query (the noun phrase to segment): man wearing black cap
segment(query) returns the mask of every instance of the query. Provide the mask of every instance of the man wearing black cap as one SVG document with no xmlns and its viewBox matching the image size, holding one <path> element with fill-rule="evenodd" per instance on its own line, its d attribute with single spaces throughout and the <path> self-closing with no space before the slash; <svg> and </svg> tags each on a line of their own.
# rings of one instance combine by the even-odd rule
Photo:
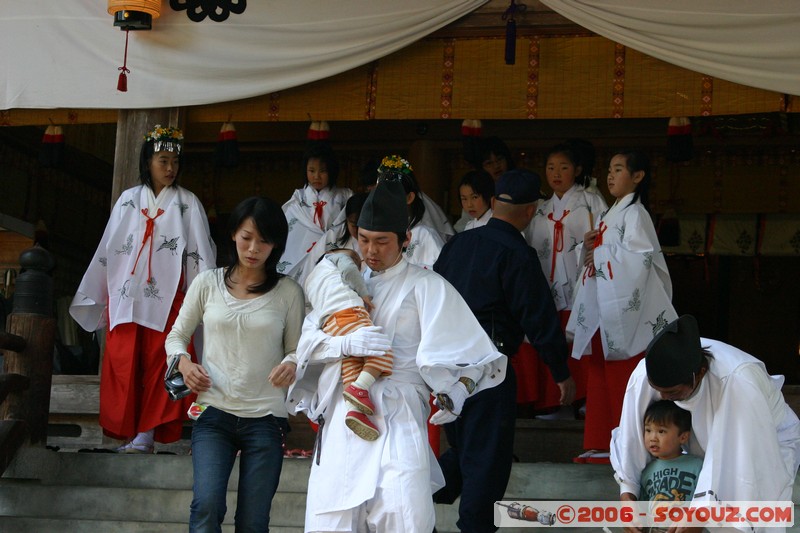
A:
<svg viewBox="0 0 800 533">
<path fill-rule="evenodd" d="M 503 173 L 495 185 L 495 196 L 492 201 L 493 216 L 486 225 L 457 235 L 446 244 L 433 268 L 450 281 L 464 298 L 485 331 L 504 354 L 515 354 L 526 335 L 550 369 L 554 379 L 561 390 L 561 405 L 571 404 L 576 389 L 567 366 L 567 345 L 547 282 L 542 272 L 536 252 L 528 246 L 521 233 L 533 217 L 539 195 L 539 177 L 532 172 L 516 169 Z M 444 426 L 450 447 L 439 459 L 448 485 L 434 496 L 438 503 L 451 503 L 460 495 L 458 528 L 467 533 L 493 531 L 494 502 L 503 499 L 511 469 L 516 418 L 516 378 L 510 364 L 504 382 L 499 386 L 468 398 L 458 419 Z"/>
<path fill-rule="evenodd" d="M 645 357 L 631 375 L 625 396 L 620 426 L 612 433 L 611 458 L 623 500 L 635 499 L 639 492 L 639 477 L 649 459 L 643 439 L 643 415 L 649 404 L 658 399 L 670 400 L 692 413 L 692 434 L 688 452 L 704 458 L 693 501 L 791 501 L 793 485 L 800 460 L 800 422 L 781 394 L 784 376 L 769 376 L 762 362 L 730 345 L 701 337 L 694 316 L 684 315 L 666 326 L 648 345 Z"/>
<path fill-rule="evenodd" d="M 316 310 L 308 315 L 298 347 L 297 383 L 290 389 L 287 402 L 290 411 L 304 411 L 310 419 L 321 424 L 309 481 L 305 525 L 306 531 L 329 531 L 432 532 L 435 522 L 432 489 L 443 486 L 443 479 L 427 438 L 430 390 L 443 408 L 430 418 L 433 423 L 455 419 L 469 394 L 491 388 L 504 379 L 507 360 L 489 340 L 456 290 L 434 272 L 412 265 L 403 258 L 402 248 L 409 238 L 405 192 L 399 181 L 382 179 L 368 197 L 359 217 L 359 244 L 367 269 L 365 276 L 375 307 L 371 317 L 376 327 L 367 327 L 342 337 L 330 337 L 320 330 Z M 341 357 L 380 355 L 390 346 L 394 354 L 392 374 L 373 383 L 369 394 L 375 409 L 372 419 L 381 434 L 374 442 L 359 439 L 346 429 L 344 418 L 348 411 L 340 379 Z"/>
</svg>

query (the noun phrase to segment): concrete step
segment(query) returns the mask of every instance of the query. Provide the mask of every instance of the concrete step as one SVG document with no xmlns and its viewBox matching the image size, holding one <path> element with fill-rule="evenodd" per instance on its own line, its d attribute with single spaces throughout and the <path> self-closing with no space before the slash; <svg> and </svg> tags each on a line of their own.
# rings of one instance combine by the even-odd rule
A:
<svg viewBox="0 0 800 533">
<path fill-rule="evenodd" d="M 82 532 L 113 531 L 128 533 L 173 531 L 186 528 L 192 495 L 191 455 L 129 455 L 59 452 L 38 448 L 22 449 L 0 481 L 0 531 L 13 531 L 18 533 L 58 531 Z M 604 499 L 616 497 L 616 488 L 608 467 L 596 465 L 533 464 L 517 463 L 513 468 L 507 498 L 523 500 L 538 499 Z M 286 533 L 302 530 L 308 476 L 311 459 L 284 459 L 278 494 L 273 499 L 271 531 Z M 456 532 L 457 504 L 436 506 L 437 530 L 441 533 Z M 234 467 L 227 498 L 230 511 L 225 521 L 226 527 L 232 525 L 239 471 Z"/>
<path fill-rule="evenodd" d="M 63 520 L 121 521 L 126 522 L 188 524 L 189 512 L 192 495 L 191 489 L 178 490 L 151 488 L 144 489 L 134 488 L 59 485 L 43 485 L 35 482 L 4 480 L 0 487 L 0 516 L 43 518 Z M 277 527 L 299 527 L 304 523 L 305 494 L 278 492 L 273 499 L 270 522 Z M 237 492 L 229 490 L 227 497 L 228 512 L 224 523 L 233 523 Z"/>
<path fill-rule="evenodd" d="M 187 529 L 191 497 L 191 455 L 127 455 L 57 452 L 40 448 L 26 448 L 21 451 L 0 480 L 0 531 L 20 533 L 70 532 L 75 533 L 110 531 L 123 533 L 162 532 Z M 504 499 L 514 501 L 539 500 L 618 500 L 618 490 L 609 465 L 579 465 L 560 463 L 515 463 L 512 468 L 511 479 Z M 310 459 L 285 459 L 278 493 L 273 500 L 271 531 L 279 533 L 302 532 Z M 440 533 L 456 533 L 457 501 L 455 505 L 436 505 L 437 529 Z M 236 467 L 233 472 L 227 499 L 229 510 L 223 529 L 225 533 L 232 532 L 238 477 Z M 562 532 L 601 533 L 599 528 L 558 528 Z M 526 533 L 530 528 L 503 528 L 504 533 Z M 800 482 L 795 482 L 795 504 L 800 500 Z"/>
<path fill-rule="evenodd" d="M 17 482 L 21 484 L 45 487 L 73 486 L 107 488 L 154 489 L 169 491 L 192 491 L 192 470 L 191 455 L 135 455 L 56 452 L 40 448 L 22 449 L 0 480 L 0 488 L 4 483 Z M 507 495 L 512 498 L 541 499 L 600 499 L 616 498 L 617 487 L 609 465 L 580 465 L 557 463 L 514 463 Z M 278 492 L 290 494 L 305 494 L 312 459 L 286 458 L 283 464 Z M 238 459 L 229 482 L 229 491 L 236 491 L 238 483 Z"/>
<path fill-rule="evenodd" d="M 131 522 L 121 521 L 86 520 L 73 520 L 21 517 L 0 517 L 0 531 L 11 533 L 103 533 L 107 532 L 122 533 L 171 533 L 188 530 L 188 524 Z M 270 525 L 270 533 L 303 533 L 304 529 L 302 526 L 292 527 L 286 527 Z M 235 533 L 235 526 L 231 524 L 222 524 L 222 533 Z"/>
<path fill-rule="evenodd" d="M 22 449 L 4 474 L 3 479 L 36 480 L 45 485 L 68 485 L 119 488 L 192 490 L 192 459 L 190 455 L 171 455 L 167 454 L 141 455 L 129 454 L 56 452 L 40 448 Z M 278 491 L 286 493 L 305 493 L 311 465 L 311 459 L 285 458 L 283 464 Z M 232 472 L 228 487 L 232 491 L 238 487 L 238 458 Z"/>
</svg>

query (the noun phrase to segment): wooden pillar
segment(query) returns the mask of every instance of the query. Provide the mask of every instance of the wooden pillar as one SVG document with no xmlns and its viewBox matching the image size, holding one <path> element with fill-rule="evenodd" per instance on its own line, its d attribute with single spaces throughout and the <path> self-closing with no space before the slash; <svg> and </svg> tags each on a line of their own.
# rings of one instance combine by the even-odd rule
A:
<svg viewBox="0 0 800 533">
<path fill-rule="evenodd" d="M 180 108 L 167 108 L 163 109 L 150 109 L 120 110 L 118 116 L 111 202 L 112 207 L 124 190 L 139 184 L 139 157 L 144 135 L 153 129 L 156 124 L 164 126 L 180 127 L 183 114 Z"/>
<path fill-rule="evenodd" d="M 14 313 L 7 318 L 7 327 L 9 332 L 27 340 L 26 348 L 22 352 L 6 351 L 4 368 L 6 374 L 15 374 L 30 377 L 30 385 L 28 389 L 16 394 L 9 394 L 0 408 L 0 418 L 9 419 L 26 420 L 29 430 L 30 444 L 46 445 L 52 375 L 53 352 L 56 326 L 56 320 L 51 317 L 24 313 L 20 314 Z"/>
<path fill-rule="evenodd" d="M 422 191 L 442 208 L 448 205 L 449 179 L 445 171 L 445 166 L 440 152 L 434 142 L 429 140 L 416 140 L 411 145 L 409 151 L 409 161 L 414 169 L 414 173 Z"/>
<path fill-rule="evenodd" d="M 24 420 L 28 426 L 31 444 L 46 445 L 53 363 L 53 355 L 56 326 L 56 321 L 52 316 L 53 301 L 52 282 L 49 274 L 54 265 L 53 257 L 43 248 L 36 246 L 21 252 L 19 262 L 24 271 L 18 276 L 12 313 L 7 320 L 7 332 L 25 339 L 25 346 L 17 351 L 9 349 L 5 352 L 4 365 L 4 374 L 28 377 L 30 386 L 25 390 L 9 394 L 0 407 L 0 420 Z"/>
</svg>

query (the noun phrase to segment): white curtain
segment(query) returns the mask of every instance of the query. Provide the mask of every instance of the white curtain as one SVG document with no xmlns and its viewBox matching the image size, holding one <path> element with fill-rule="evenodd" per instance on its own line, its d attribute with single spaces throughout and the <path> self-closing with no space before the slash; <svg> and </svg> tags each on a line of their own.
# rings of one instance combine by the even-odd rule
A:
<svg viewBox="0 0 800 533">
<path fill-rule="evenodd" d="M 104 0 L 0 0 L 0 109 L 23 108 L 155 108 L 215 103 L 262 95 L 329 77 L 367 63 L 401 49 L 481 6 L 488 0 L 250 0 L 243 14 L 232 14 L 224 22 L 203 21 L 191 22 L 184 11 L 173 11 L 168 0 L 162 0 L 161 14 L 150 31 L 131 31 L 127 61 L 129 71 L 127 92 L 117 92 L 118 67 L 123 63 L 125 33 L 114 27 Z"/>
<path fill-rule="evenodd" d="M 704 74 L 745 85 L 800 96 L 800 1 L 791 0 L 541 0 L 545 5 L 581 26 L 609 39 L 664 61 Z"/>
</svg>

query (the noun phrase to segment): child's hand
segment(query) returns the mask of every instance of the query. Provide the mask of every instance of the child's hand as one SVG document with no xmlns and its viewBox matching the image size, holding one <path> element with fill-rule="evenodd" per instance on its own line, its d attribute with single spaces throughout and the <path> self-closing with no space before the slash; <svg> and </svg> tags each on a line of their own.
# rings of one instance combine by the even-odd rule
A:
<svg viewBox="0 0 800 533">
<path fill-rule="evenodd" d="M 594 244 L 599 232 L 597 229 L 593 229 L 585 233 L 583 242 L 585 251 L 591 250 L 594 248 Z"/>
<path fill-rule="evenodd" d="M 599 233 L 599 231 L 595 229 L 588 231 L 584 236 L 584 252 L 585 250 L 584 259 L 584 266 L 587 267 L 593 265 L 593 255 L 595 243 L 597 237 Z"/>
<path fill-rule="evenodd" d="M 363 298 L 364 306 L 368 313 L 371 313 L 374 309 L 375 307 L 370 296 L 364 296 Z"/>
</svg>

